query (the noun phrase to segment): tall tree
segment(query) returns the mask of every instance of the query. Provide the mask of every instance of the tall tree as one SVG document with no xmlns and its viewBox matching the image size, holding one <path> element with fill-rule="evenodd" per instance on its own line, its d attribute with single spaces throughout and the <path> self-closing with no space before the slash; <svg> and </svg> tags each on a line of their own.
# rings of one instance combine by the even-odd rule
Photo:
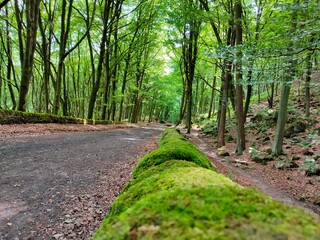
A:
<svg viewBox="0 0 320 240">
<path fill-rule="evenodd" d="M 245 148 L 245 133 L 244 128 L 245 116 L 243 110 L 243 98 L 242 75 L 242 66 L 241 61 L 242 53 L 241 49 L 242 45 L 242 7 L 241 0 L 236 0 L 234 9 L 235 19 L 235 28 L 236 34 L 235 39 L 237 48 L 236 65 L 236 113 L 237 125 L 236 123 L 237 129 L 237 147 L 236 151 L 237 155 L 242 155 L 242 152 Z"/>
<path fill-rule="evenodd" d="M 101 80 L 103 73 L 103 62 L 104 64 L 106 50 L 108 37 L 108 32 L 110 25 L 109 26 L 110 22 L 111 15 L 110 17 L 112 2 L 111 0 L 107 0 L 104 5 L 103 14 L 103 29 L 101 37 L 100 46 L 99 58 L 96 70 L 93 71 L 97 73 L 95 75 L 95 79 L 91 79 L 93 80 L 93 85 L 91 91 L 89 102 L 88 113 L 87 118 L 92 120 L 93 116 L 94 110 L 97 97 L 97 94 L 101 84 Z M 89 47 L 93 49 L 93 46 Z"/>
<path fill-rule="evenodd" d="M 289 58 L 287 68 L 284 74 L 284 81 L 281 87 L 281 95 L 278 114 L 277 124 L 275 134 L 275 138 L 273 143 L 272 152 L 275 155 L 279 155 L 283 153 L 283 149 L 282 148 L 286 122 L 287 118 L 287 110 L 289 97 L 290 93 L 291 83 L 295 75 L 295 68 L 297 61 L 292 54 L 293 50 L 293 39 L 289 39 L 288 52 L 291 56 Z M 297 22 L 298 12 L 293 8 L 291 15 L 291 27 L 288 34 L 292 36 L 295 31 L 297 26 Z M 297 5 L 299 2 L 299 0 L 294 0 L 294 5 Z"/>
<path fill-rule="evenodd" d="M 36 0 L 32 1 L 26 1 L 26 20 L 27 24 L 26 37 L 25 48 L 23 56 L 23 61 L 21 75 L 21 81 L 19 95 L 18 110 L 22 111 L 26 111 L 27 98 L 33 69 L 34 55 L 36 44 L 36 39 L 38 23 L 39 13 L 40 0 Z"/>
</svg>

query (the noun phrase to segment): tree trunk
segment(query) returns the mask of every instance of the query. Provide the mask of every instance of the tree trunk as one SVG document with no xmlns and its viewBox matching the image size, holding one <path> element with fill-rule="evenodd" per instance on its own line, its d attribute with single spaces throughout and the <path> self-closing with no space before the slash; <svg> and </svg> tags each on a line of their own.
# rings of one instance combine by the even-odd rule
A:
<svg viewBox="0 0 320 240">
<path fill-rule="evenodd" d="M 306 117 L 309 117 L 310 115 L 310 99 L 311 101 L 310 92 L 310 84 L 311 80 L 312 66 L 312 52 L 309 52 L 306 60 L 307 62 L 307 70 L 306 74 L 305 89 L 305 111 Z"/>
<path fill-rule="evenodd" d="M 231 71 L 232 67 L 232 62 L 228 61 L 226 61 L 225 65 L 226 67 L 223 79 L 224 83 L 223 84 L 223 88 L 221 94 L 220 114 L 219 119 L 218 135 L 217 140 L 217 148 L 221 147 L 225 145 L 225 132 L 227 112 L 229 90 L 229 86 L 232 79 Z"/>
<path fill-rule="evenodd" d="M 17 106 L 15 97 L 14 92 L 11 81 L 11 75 L 13 68 L 12 56 L 11 47 L 10 31 L 9 26 L 8 15 L 8 11 L 7 7 L 5 7 L 6 17 L 5 23 L 6 25 L 6 32 L 7 36 L 6 43 L 6 52 L 8 60 L 7 69 L 7 76 L 6 76 L 8 87 L 9 90 L 12 103 L 12 110 L 15 110 Z"/>
<path fill-rule="evenodd" d="M 241 50 L 238 50 L 237 54 L 236 71 L 236 113 L 237 125 L 236 123 L 237 129 L 237 143 L 236 154 L 238 155 L 242 155 L 242 152 L 245 148 L 245 139 L 244 122 L 244 118 L 245 116 L 243 110 L 243 88 L 241 83 L 242 81 L 242 65 L 241 60 L 242 54 Z M 241 0 L 236 0 L 235 5 L 235 19 L 236 27 L 235 25 L 236 33 L 236 44 L 237 46 L 242 45 L 242 11 Z"/>
<path fill-rule="evenodd" d="M 283 86 L 282 86 L 280 103 L 279 108 L 277 123 L 274 142 L 272 149 L 272 153 L 277 156 L 283 153 L 283 149 L 282 148 L 286 122 L 287 118 L 287 109 L 290 92 L 290 85 L 285 82 Z"/>
<path fill-rule="evenodd" d="M 196 64 L 198 51 L 198 41 L 200 25 L 201 23 L 197 20 L 191 19 L 185 23 L 184 31 L 183 56 L 185 72 L 186 76 L 187 87 L 186 104 L 187 102 L 186 115 L 186 119 L 187 133 L 191 133 L 192 119 L 192 108 L 193 102 L 192 95 L 192 85 L 193 83 Z M 193 0 L 189 0 L 189 5 L 194 7 Z M 187 24 L 191 28 L 187 30 Z"/>
<path fill-rule="evenodd" d="M 297 65 L 297 60 L 292 56 L 291 55 L 286 73 L 284 82 L 281 89 L 281 96 L 278 115 L 275 137 L 272 149 L 272 153 L 277 156 L 283 153 L 283 149 L 282 149 L 285 130 L 285 126 L 287 118 L 287 110 L 291 84 L 292 80 L 293 79 L 295 74 L 295 69 L 293 68 Z M 297 14 L 296 10 L 293 10 L 291 17 L 291 28 L 293 32 L 296 29 L 297 25 Z M 289 52 L 291 52 L 293 47 L 293 43 L 290 43 L 288 48 Z"/>
<path fill-rule="evenodd" d="M 42 22 L 41 12 L 40 10 L 39 19 L 39 27 L 42 40 L 41 51 L 43 66 L 44 91 L 45 99 L 45 112 L 47 113 L 51 112 L 49 111 L 50 97 L 50 86 L 49 88 L 50 82 L 49 84 L 50 78 L 50 72 L 51 46 L 51 40 L 53 32 L 53 18 L 51 10 L 51 6 L 49 6 L 48 18 L 49 32 L 49 36 L 47 36 L 45 27 Z"/>
<path fill-rule="evenodd" d="M 61 23 L 60 27 L 61 29 L 59 47 L 59 56 L 58 69 L 56 77 L 56 84 L 55 91 L 56 89 L 53 107 L 53 112 L 56 116 L 58 114 L 60 106 L 61 92 L 61 87 L 63 78 L 62 73 L 63 75 L 64 62 L 65 58 L 67 41 L 69 36 L 70 25 L 73 0 L 70 0 L 68 10 L 68 14 L 67 12 L 66 14 L 67 2 L 68 1 L 64 0 L 62 2 L 62 7 L 61 20 L 60 18 Z M 66 15 L 67 14 L 67 18 Z"/>
<path fill-rule="evenodd" d="M 250 69 L 248 73 L 248 81 L 247 92 L 245 104 L 244 113 L 244 119 L 246 119 L 249 109 L 251 97 L 252 95 L 252 82 L 251 84 L 252 78 L 252 70 Z"/>
<path fill-rule="evenodd" d="M 37 27 L 40 2 L 40 0 L 36 0 L 34 1 L 26 1 L 27 28 L 26 42 L 25 47 L 25 51 L 23 57 L 23 62 L 21 76 L 21 83 L 20 87 L 19 96 L 18 110 L 22 111 L 26 111 L 27 98 L 29 89 L 29 87 L 32 76 L 34 57 L 34 55 L 36 44 Z"/>
<path fill-rule="evenodd" d="M 111 1 L 107 1 L 105 2 L 104 13 L 104 26 L 100 44 L 100 48 L 99 59 L 96 74 L 96 79 L 93 79 L 93 86 L 91 91 L 88 110 L 88 114 L 87 118 L 92 120 L 93 116 L 93 113 L 96 100 L 98 91 L 100 87 L 101 79 L 102 75 L 103 63 L 105 58 L 106 44 L 108 28 L 108 23 L 110 8 Z"/>
<path fill-rule="evenodd" d="M 214 114 L 215 106 L 214 108 L 215 103 L 214 98 L 215 100 L 215 94 L 216 80 L 216 76 L 214 76 L 213 79 L 212 88 L 210 102 L 208 114 L 208 119 L 209 119 L 212 117 L 210 116 Z"/>
</svg>

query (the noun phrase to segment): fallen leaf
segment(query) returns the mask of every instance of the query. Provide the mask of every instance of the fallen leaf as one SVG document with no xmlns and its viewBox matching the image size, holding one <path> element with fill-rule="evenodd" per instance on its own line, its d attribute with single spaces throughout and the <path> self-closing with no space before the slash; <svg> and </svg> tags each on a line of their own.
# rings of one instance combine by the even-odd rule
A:
<svg viewBox="0 0 320 240">
<path fill-rule="evenodd" d="M 74 223 L 74 221 L 77 219 L 75 218 L 69 218 L 71 219 L 67 219 L 63 222 L 67 224 Z"/>
<path fill-rule="evenodd" d="M 52 238 L 58 239 L 63 236 L 65 235 L 63 234 L 56 234 L 52 236 L 54 237 Z"/>
</svg>

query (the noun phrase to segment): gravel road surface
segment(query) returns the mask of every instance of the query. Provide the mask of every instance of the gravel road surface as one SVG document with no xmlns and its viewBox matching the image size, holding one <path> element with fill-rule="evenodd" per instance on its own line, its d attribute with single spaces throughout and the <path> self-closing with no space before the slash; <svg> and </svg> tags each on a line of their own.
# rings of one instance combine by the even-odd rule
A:
<svg viewBox="0 0 320 240">
<path fill-rule="evenodd" d="M 0 135 L 0 239 L 89 239 L 107 212 L 110 204 L 123 187 L 130 177 L 130 173 L 134 167 L 138 159 L 146 153 L 156 147 L 155 143 L 163 129 L 155 126 L 128 128 L 94 132 L 75 132 L 38 135 L 26 135 L 18 137 L 13 136 L 5 137 Z"/>
</svg>

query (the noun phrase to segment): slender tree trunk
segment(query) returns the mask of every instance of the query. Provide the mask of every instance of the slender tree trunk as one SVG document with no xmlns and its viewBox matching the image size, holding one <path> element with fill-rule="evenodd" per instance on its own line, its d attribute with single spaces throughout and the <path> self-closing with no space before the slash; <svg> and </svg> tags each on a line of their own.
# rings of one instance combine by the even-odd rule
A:
<svg viewBox="0 0 320 240">
<path fill-rule="evenodd" d="M 17 0 L 15 0 L 15 15 L 17 24 L 18 38 L 19 47 L 19 51 L 20 63 L 22 67 L 23 65 L 24 57 L 24 53 L 23 36 L 23 31 L 22 18 L 22 14 L 19 8 L 19 1 Z M 29 6 L 32 3 L 28 3 Z"/>
<path fill-rule="evenodd" d="M 131 65 L 131 61 L 132 55 L 134 52 L 134 44 L 138 35 L 141 25 L 140 20 L 141 16 L 139 14 L 137 21 L 136 27 L 130 42 L 129 45 L 127 55 L 125 59 L 125 64 L 123 76 L 121 91 L 121 97 L 119 109 L 119 116 L 118 121 L 121 122 L 123 113 L 123 107 L 125 98 L 125 94 L 127 82 L 128 72 Z"/>
<path fill-rule="evenodd" d="M 29 89 L 30 82 L 32 77 L 33 64 L 34 60 L 34 55 L 36 44 L 36 40 L 38 21 L 39 8 L 40 4 L 40 0 L 36 0 L 32 1 L 26 1 L 27 28 L 26 42 L 25 47 L 25 51 L 23 57 L 23 61 L 21 77 L 21 83 L 20 87 L 19 96 L 18 110 L 22 111 L 26 111 L 27 98 Z"/>
<path fill-rule="evenodd" d="M 249 109 L 251 97 L 252 95 L 252 83 L 251 85 L 252 77 L 252 70 L 250 69 L 248 73 L 248 81 L 247 92 L 245 104 L 244 113 L 244 118 L 246 119 Z"/>
<path fill-rule="evenodd" d="M 61 94 L 61 87 L 63 79 L 62 73 L 63 74 L 64 63 L 66 51 L 67 42 L 69 35 L 71 16 L 72 10 L 73 0 L 70 0 L 68 10 L 68 12 L 66 12 L 67 5 L 67 1 L 63 0 L 62 3 L 62 10 L 61 17 L 60 22 L 61 20 L 61 24 L 60 28 L 61 28 L 59 47 L 59 57 L 58 68 L 56 78 L 56 85 L 55 90 L 56 90 L 53 108 L 53 113 L 57 115 L 59 111 L 60 106 Z"/>
<path fill-rule="evenodd" d="M 65 77 L 69 74 L 67 73 L 66 72 L 66 67 L 64 64 L 63 71 L 63 75 L 62 73 L 63 80 L 62 78 L 63 84 L 63 97 L 62 102 L 63 116 L 67 116 L 69 115 L 68 110 L 68 91 L 67 86 L 68 88 L 67 77 Z"/>
<path fill-rule="evenodd" d="M 117 104 L 116 99 L 116 94 L 118 74 L 119 63 L 118 62 L 119 58 L 118 53 L 119 46 L 118 45 L 118 35 L 119 23 L 120 15 L 122 7 L 122 2 L 124 1 L 117 1 L 116 6 L 115 19 L 115 23 L 113 32 L 114 44 L 113 58 L 114 60 L 112 72 L 112 92 L 111 111 L 111 120 L 115 123 L 116 111 Z"/>
<path fill-rule="evenodd" d="M 271 95 L 269 101 L 268 100 L 269 108 L 272 109 L 273 107 L 274 97 L 275 85 L 273 81 L 271 84 Z"/>
<path fill-rule="evenodd" d="M 8 11 L 7 7 L 5 7 L 6 17 L 5 24 L 6 22 L 6 32 L 7 36 L 6 43 L 6 53 L 8 58 L 7 71 L 7 75 L 6 77 L 9 91 L 12 103 L 12 110 L 15 110 L 17 106 L 15 98 L 14 91 L 12 86 L 11 77 L 11 73 L 13 69 L 12 55 L 11 50 L 11 44 L 10 33 L 8 17 Z"/>
<path fill-rule="evenodd" d="M 214 102 L 215 97 L 215 93 L 216 81 L 216 76 L 213 77 L 212 88 L 210 102 L 209 106 L 208 119 L 210 119 L 212 114 L 214 114 L 214 110 L 215 108 L 214 109 L 215 100 Z"/>
<path fill-rule="evenodd" d="M 102 120 L 106 120 L 106 115 L 109 97 L 110 90 L 111 76 L 110 58 L 109 49 L 106 51 L 105 62 L 105 84 L 103 98 L 102 113 L 101 118 Z M 110 27 L 109 31 L 107 34 L 106 46 L 107 48 L 110 44 L 111 39 L 111 31 L 112 27 Z M 109 121 L 109 116 L 108 119 Z"/>
<path fill-rule="evenodd" d="M 104 25 L 100 46 L 100 50 L 98 64 L 96 74 L 96 79 L 94 79 L 93 85 L 90 96 L 88 111 L 88 119 L 92 119 L 93 117 L 93 113 L 96 100 L 98 91 L 100 87 L 101 80 L 102 74 L 103 64 L 105 57 L 106 45 L 108 29 L 108 22 L 111 2 L 106 0 L 104 10 Z"/>
<path fill-rule="evenodd" d="M 245 116 L 243 110 L 243 88 L 241 83 L 242 81 L 242 65 L 241 60 L 242 54 L 241 50 L 238 50 L 237 54 L 236 73 L 236 111 L 237 125 L 236 123 L 237 129 L 237 145 L 236 154 L 238 155 L 242 155 L 242 152 L 245 148 L 245 139 L 244 122 L 244 118 Z M 235 26 L 236 32 L 236 45 L 241 47 L 242 43 L 242 11 L 241 0 L 236 0 L 235 5 L 235 18 L 236 28 Z"/>
<path fill-rule="evenodd" d="M 283 148 L 282 150 L 284 134 L 285 130 L 285 126 L 287 118 L 287 110 L 291 84 L 292 80 L 293 79 L 295 74 L 295 70 L 294 68 L 297 62 L 297 60 L 293 59 L 293 56 L 289 61 L 288 67 L 286 73 L 284 82 L 281 89 L 281 95 L 278 116 L 275 137 L 272 149 L 272 153 L 277 156 L 283 153 Z M 291 28 L 293 32 L 296 29 L 297 25 L 297 14 L 296 10 L 293 10 L 291 17 Z M 294 43 L 290 43 L 288 51 L 291 52 Z M 296 4 L 298 0 L 294 0 Z"/>
<path fill-rule="evenodd" d="M 199 20 L 195 20 L 191 19 L 190 22 L 186 22 L 185 25 L 189 25 L 190 31 L 185 26 L 184 33 L 184 42 L 185 40 L 183 54 L 185 70 L 186 75 L 187 87 L 187 102 L 186 117 L 187 133 L 191 133 L 192 121 L 192 108 L 193 104 L 192 89 L 197 58 L 198 50 L 198 40 L 199 34 L 200 24 Z M 193 0 L 189 0 L 190 6 L 194 6 Z"/>
<path fill-rule="evenodd" d="M 310 92 L 310 84 L 311 80 L 312 66 L 312 52 L 309 52 L 306 60 L 307 62 L 307 69 L 305 85 L 305 111 L 306 117 L 309 117 L 310 115 L 310 99 L 311 101 Z"/>
<path fill-rule="evenodd" d="M 232 67 L 232 62 L 228 61 L 227 60 L 225 65 L 226 67 L 223 79 L 224 83 L 223 84 L 223 88 L 221 94 L 220 114 L 219 119 L 218 137 L 217 140 L 217 147 L 221 147 L 225 145 L 225 132 L 227 112 L 229 89 L 229 85 L 232 79 L 231 71 Z"/>
<path fill-rule="evenodd" d="M 49 32 L 48 41 L 47 38 L 46 29 L 42 22 L 41 12 L 40 10 L 39 19 L 39 27 L 41 35 L 42 41 L 41 47 L 42 59 L 44 69 L 43 72 L 44 85 L 45 105 L 45 112 L 47 113 L 51 112 L 49 111 L 50 97 L 50 71 L 51 47 L 51 43 L 53 23 L 52 24 L 53 18 L 51 11 L 51 6 L 49 6 L 48 18 Z"/>
<path fill-rule="evenodd" d="M 287 118 L 287 111 L 288 101 L 290 93 L 290 85 L 285 82 L 281 89 L 281 96 L 279 108 L 277 123 L 274 142 L 272 149 L 273 154 L 275 155 L 279 155 L 283 153 L 283 149 L 282 148 L 286 122 Z"/>
</svg>

